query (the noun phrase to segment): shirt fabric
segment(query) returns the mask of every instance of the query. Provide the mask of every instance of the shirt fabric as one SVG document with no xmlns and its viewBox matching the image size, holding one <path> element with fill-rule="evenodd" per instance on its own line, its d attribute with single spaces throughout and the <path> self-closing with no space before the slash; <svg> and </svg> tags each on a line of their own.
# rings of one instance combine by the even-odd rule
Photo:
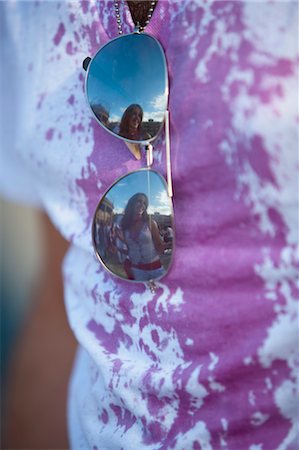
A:
<svg viewBox="0 0 299 450">
<path fill-rule="evenodd" d="M 99 200 L 109 186 L 120 176 L 145 165 L 145 159 L 135 160 L 122 142 L 103 130 L 92 116 L 85 98 L 82 62 L 86 56 L 94 56 L 101 45 L 118 36 L 113 1 L 78 2 L 36 1 L 0 3 L 5 62 L 2 90 L 6 124 L 2 160 L 2 190 L 8 196 L 41 205 L 70 244 L 63 266 L 66 306 L 70 324 L 80 346 L 70 386 L 69 421 L 71 448 L 77 450 L 185 449 L 278 450 L 298 448 L 297 422 L 298 416 L 297 376 L 298 340 L 297 319 L 297 193 L 297 73 L 298 55 L 297 38 L 298 6 L 295 2 L 209 1 L 159 1 L 146 31 L 158 39 L 165 51 L 170 81 L 169 103 L 176 234 L 175 255 L 171 269 L 154 294 L 143 284 L 134 284 L 114 278 L 102 268 L 94 255 L 91 238 L 92 217 Z M 164 134 L 155 143 L 153 168 L 166 175 Z M 127 9 L 121 6 L 124 32 L 132 32 L 133 25 Z"/>
</svg>

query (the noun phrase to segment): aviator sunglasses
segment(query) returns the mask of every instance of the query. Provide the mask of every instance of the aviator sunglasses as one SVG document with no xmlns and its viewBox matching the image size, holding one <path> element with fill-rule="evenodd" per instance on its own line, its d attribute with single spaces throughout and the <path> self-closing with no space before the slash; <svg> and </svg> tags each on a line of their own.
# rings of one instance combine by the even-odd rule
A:
<svg viewBox="0 0 299 450">
<path fill-rule="evenodd" d="M 172 200 L 168 100 L 168 79 L 165 55 L 160 43 L 152 36 L 143 32 L 138 23 L 133 33 L 118 36 L 100 48 L 93 58 L 87 57 L 82 64 L 86 72 L 85 90 L 88 103 L 94 116 L 100 125 L 108 132 L 119 139 L 123 140 L 135 158 L 139 159 L 146 153 L 146 167 L 126 174 L 118 179 L 108 188 L 96 207 L 92 227 L 92 239 L 97 258 L 110 273 L 126 281 L 147 283 L 153 291 L 156 287 L 155 282 L 163 277 L 169 270 L 174 249 L 174 221 Z M 159 172 L 153 169 L 153 142 L 164 128 L 165 130 L 167 183 Z"/>
</svg>

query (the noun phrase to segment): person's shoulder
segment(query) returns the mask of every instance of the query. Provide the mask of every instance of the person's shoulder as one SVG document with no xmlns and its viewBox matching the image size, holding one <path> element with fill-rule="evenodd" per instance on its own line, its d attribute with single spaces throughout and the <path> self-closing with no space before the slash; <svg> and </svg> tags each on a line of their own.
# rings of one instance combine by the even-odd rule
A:
<svg viewBox="0 0 299 450">
<path fill-rule="evenodd" d="M 147 224 L 150 229 L 153 230 L 158 230 L 158 226 L 157 222 L 153 219 L 149 219 Z"/>
</svg>

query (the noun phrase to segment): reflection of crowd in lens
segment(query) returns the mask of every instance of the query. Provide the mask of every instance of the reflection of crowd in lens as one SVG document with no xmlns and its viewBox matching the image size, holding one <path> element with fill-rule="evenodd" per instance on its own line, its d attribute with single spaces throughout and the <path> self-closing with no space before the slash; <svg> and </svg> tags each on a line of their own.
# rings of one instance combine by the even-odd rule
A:
<svg viewBox="0 0 299 450">
<path fill-rule="evenodd" d="M 115 215 L 112 219 L 112 215 L 105 223 L 99 221 L 97 216 L 96 227 L 96 245 L 101 257 L 108 266 L 112 263 L 120 266 L 124 278 L 133 280 L 146 281 L 159 278 L 165 273 L 166 268 L 164 267 L 167 257 L 171 252 L 173 242 L 173 231 L 171 227 L 165 226 L 160 230 L 157 222 L 150 217 L 147 211 L 148 205 L 148 199 L 146 195 L 142 193 L 137 193 L 130 198 L 127 204 L 123 215 Z"/>
<path fill-rule="evenodd" d="M 101 105 L 92 105 L 92 108 L 96 116 L 103 125 L 107 127 L 109 126 L 109 113 L 106 108 L 105 108 Z"/>
</svg>

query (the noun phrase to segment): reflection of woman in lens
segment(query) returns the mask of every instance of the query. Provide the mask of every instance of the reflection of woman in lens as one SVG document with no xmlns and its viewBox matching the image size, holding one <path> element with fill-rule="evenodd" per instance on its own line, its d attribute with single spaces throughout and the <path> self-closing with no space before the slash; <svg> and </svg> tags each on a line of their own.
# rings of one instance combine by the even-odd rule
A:
<svg viewBox="0 0 299 450">
<path fill-rule="evenodd" d="M 132 140 L 145 140 L 150 138 L 150 136 L 147 132 L 142 129 L 143 111 L 140 105 L 136 104 L 131 104 L 125 111 L 122 117 L 119 130 L 119 135 Z"/>
<path fill-rule="evenodd" d="M 146 195 L 142 193 L 137 193 L 130 198 L 125 209 L 124 216 L 122 220 L 122 225 L 123 237 L 128 249 L 128 257 L 125 263 L 125 268 L 128 278 L 143 281 L 159 278 L 164 273 L 164 269 L 161 263 L 159 255 L 161 255 L 168 246 L 161 241 L 158 226 L 156 222 L 150 218 L 147 212 L 148 204 L 148 199 Z"/>
</svg>

